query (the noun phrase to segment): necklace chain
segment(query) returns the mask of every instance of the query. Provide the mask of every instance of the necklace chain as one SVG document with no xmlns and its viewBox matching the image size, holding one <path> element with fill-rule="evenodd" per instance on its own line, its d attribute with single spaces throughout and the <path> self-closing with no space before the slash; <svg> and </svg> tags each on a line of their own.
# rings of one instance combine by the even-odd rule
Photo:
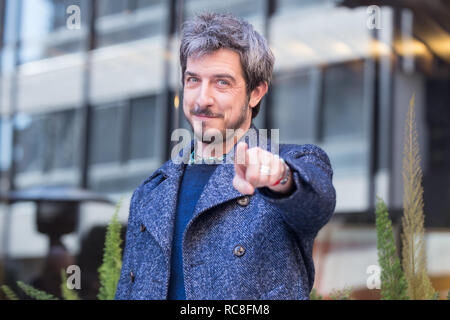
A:
<svg viewBox="0 0 450 320">
<path fill-rule="evenodd" d="M 223 161 L 224 157 L 223 155 L 219 157 L 207 157 L 195 156 L 195 160 L 194 157 L 194 151 L 192 151 L 190 157 L 189 164 L 192 164 L 204 161 L 208 162 Z"/>
</svg>

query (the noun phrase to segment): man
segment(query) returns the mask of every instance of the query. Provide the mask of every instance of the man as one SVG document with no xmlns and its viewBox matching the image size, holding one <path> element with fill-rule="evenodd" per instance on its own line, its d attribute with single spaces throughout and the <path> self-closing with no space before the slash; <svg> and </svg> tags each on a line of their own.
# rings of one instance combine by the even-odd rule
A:
<svg viewBox="0 0 450 320">
<path fill-rule="evenodd" d="M 132 195 L 122 270 L 115 299 L 308 299 L 314 280 L 314 267 L 312 253 L 314 239 L 321 227 L 328 222 L 335 208 L 335 192 L 332 182 L 332 171 L 328 157 L 319 147 L 312 145 L 275 144 L 279 152 L 272 152 L 272 140 L 266 143 L 252 122 L 259 110 L 261 100 L 268 90 L 274 62 L 273 56 L 264 39 L 246 22 L 229 14 L 202 14 L 184 24 L 180 53 L 183 82 L 183 109 L 195 136 L 189 145 L 178 153 L 182 161 L 169 160 L 138 187 Z M 249 145 L 248 141 L 256 141 L 256 145 Z M 207 161 L 212 156 L 214 161 Z"/>
</svg>

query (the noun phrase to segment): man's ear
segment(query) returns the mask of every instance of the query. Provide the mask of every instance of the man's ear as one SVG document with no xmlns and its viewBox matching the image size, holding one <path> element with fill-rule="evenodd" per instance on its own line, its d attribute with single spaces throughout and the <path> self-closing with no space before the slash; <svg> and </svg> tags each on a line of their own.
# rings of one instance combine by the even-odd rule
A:
<svg viewBox="0 0 450 320">
<path fill-rule="evenodd" d="M 262 82 L 251 92 L 249 102 L 249 106 L 253 108 L 254 107 L 256 106 L 267 92 L 268 90 L 268 85 L 266 81 Z"/>
</svg>

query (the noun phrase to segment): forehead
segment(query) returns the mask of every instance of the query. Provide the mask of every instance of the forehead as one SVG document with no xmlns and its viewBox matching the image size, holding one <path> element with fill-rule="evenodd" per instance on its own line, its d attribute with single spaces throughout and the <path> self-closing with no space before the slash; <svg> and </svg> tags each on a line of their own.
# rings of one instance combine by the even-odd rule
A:
<svg viewBox="0 0 450 320">
<path fill-rule="evenodd" d="M 198 56 L 194 56 L 188 57 L 186 67 L 186 71 L 191 71 L 206 76 L 219 73 L 230 73 L 236 77 L 243 76 L 241 63 L 240 56 L 237 52 L 230 49 L 219 49 L 209 53 Z"/>
</svg>

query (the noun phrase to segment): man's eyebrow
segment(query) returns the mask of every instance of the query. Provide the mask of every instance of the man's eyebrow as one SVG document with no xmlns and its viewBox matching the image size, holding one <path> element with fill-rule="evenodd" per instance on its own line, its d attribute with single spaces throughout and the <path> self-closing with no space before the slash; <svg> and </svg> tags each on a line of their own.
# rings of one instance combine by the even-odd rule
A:
<svg viewBox="0 0 450 320">
<path fill-rule="evenodd" d="M 185 71 L 185 77 L 186 75 L 193 76 L 199 76 L 195 73 L 190 71 Z"/>
<path fill-rule="evenodd" d="M 216 78 L 227 78 L 233 81 L 234 82 L 236 82 L 236 79 L 232 76 L 229 74 L 223 73 L 225 74 L 214 74 L 213 77 Z"/>
<path fill-rule="evenodd" d="M 211 76 L 214 78 L 227 78 L 233 81 L 234 82 L 236 82 L 236 80 L 232 75 L 225 73 L 221 73 L 219 74 L 215 74 Z M 185 71 L 185 76 L 194 76 L 198 77 L 199 75 L 193 72 L 189 71 Z"/>
</svg>

